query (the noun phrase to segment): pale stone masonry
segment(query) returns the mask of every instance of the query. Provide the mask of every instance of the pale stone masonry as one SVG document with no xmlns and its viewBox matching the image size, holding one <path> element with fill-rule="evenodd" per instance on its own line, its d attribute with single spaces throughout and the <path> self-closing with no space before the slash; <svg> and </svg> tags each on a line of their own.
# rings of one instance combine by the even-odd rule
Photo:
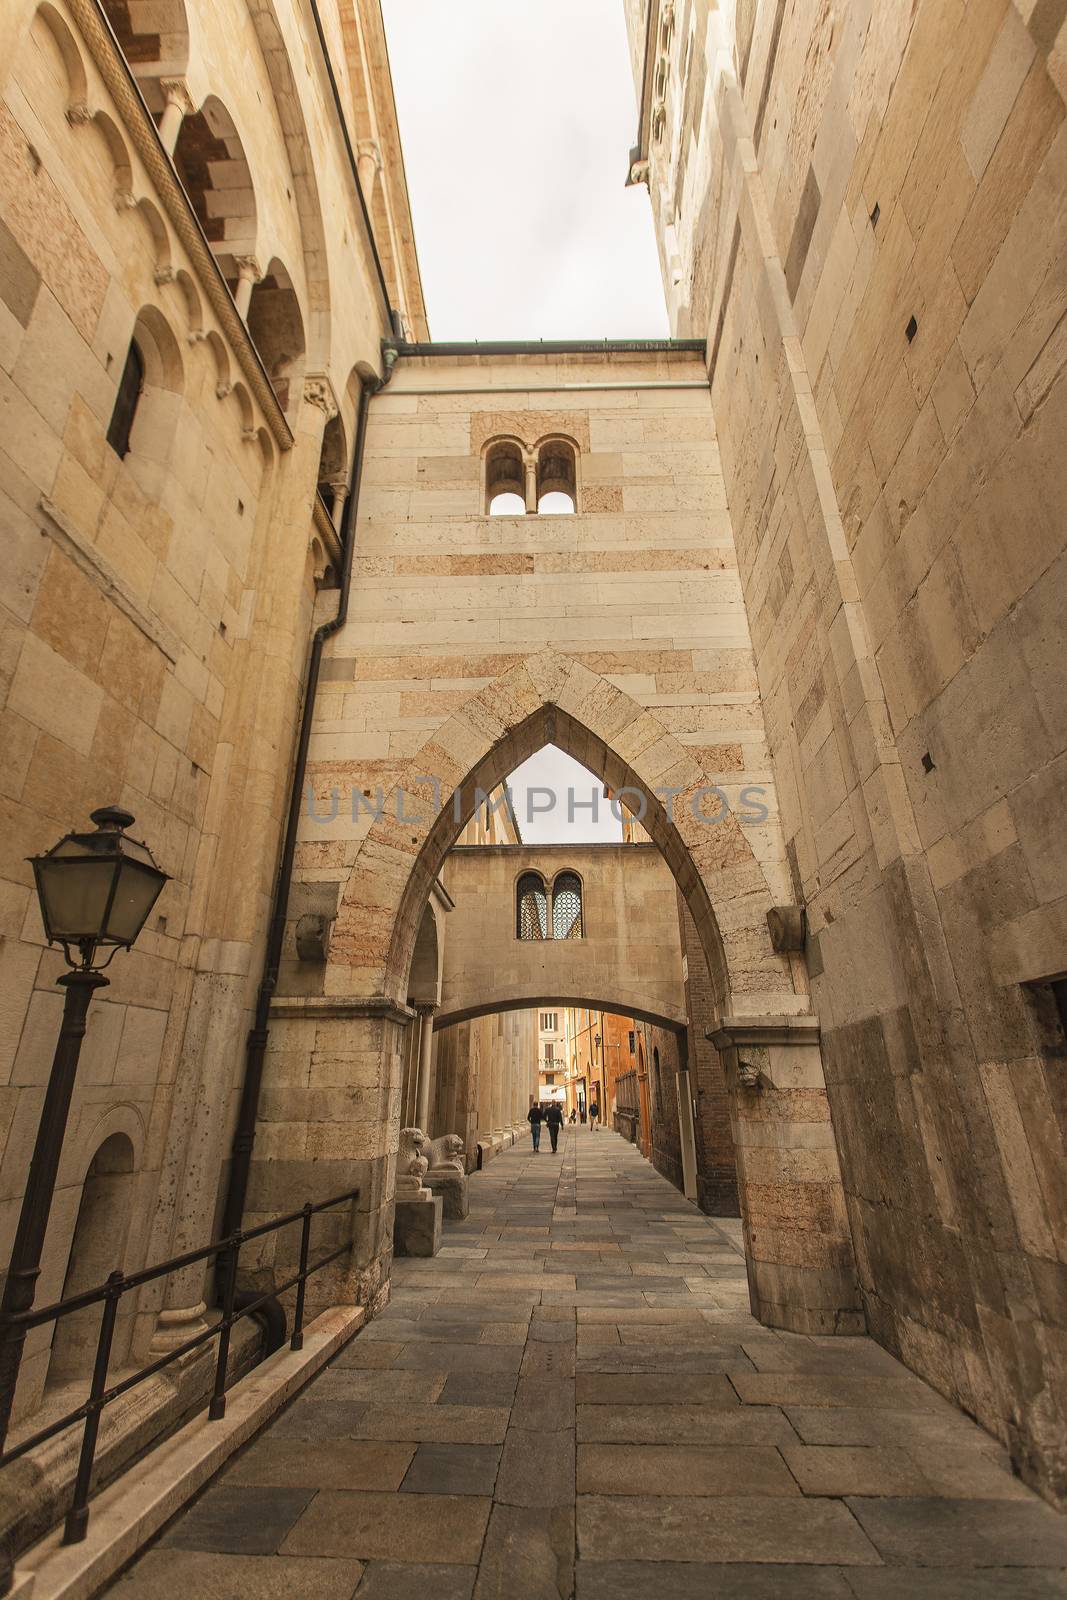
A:
<svg viewBox="0 0 1067 1600">
<path fill-rule="evenodd" d="M 1063 821 L 1066 677 L 1064 249 L 1067 242 L 1067 28 L 1063 6 L 1020 0 L 862 0 L 846 7 L 753 0 L 724 12 L 700 0 L 627 0 L 642 119 L 631 178 L 648 182 L 674 331 L 707 339 L 711 397 L 795 900 L 808 909 L 808 959 L 866 1313 L 874 1334 L 1008 1443 L 1019 1471 L 1057 1498 L 1067 1493 L 1063 1287 L 1067 1195 L 1064 1012 L 1050 985 L 1067 972 Z"/>
<path fill-rule="evenodd" d="M 294 1201 L 313 1169 L 337 1191 L 358 1180 L 372 1198 L 353 1278 L 361 1295 L 376 1295 L 389 1269 L 388 1211 L 414 967 L 427 927 L 424 909 L 459 829 L 510 772 L 547 741 L 567 750 L 615 792 L 628 791 L 690 905 L 722 1028 L 737 1024 L 746 1050 L 769 1050 L 758 1102 L 746 1107 L 733 1035 L 720 1041 L 734 1102 L 735 1137 L 752 1151 L 741 1201 L 751 1255 L 754 1304 L 803 1332 L 860 1327 L 855 1272 L 803 963 L 772 948 L 765 914 L 791 892 L 700 347 L 431 352 L 399 346 L 390 385 L 370 403 L 351 618 L 329 645 L 308 765 L 309 811 L 303 822 L 297 876 L 337 908 L 316 994 L 277 1001 L 254 1164 L 253 1212 L 263 1216 Z M 573 453 L 575 500 L 573 515 L 490 516 L 490 462 L 503 445 L 536 467 L 547 443 Z M 505 1004 L 510 959 L 497 939 L 493 993 Z M 665 896 L 673 949 L 677 947 L 676 906 Z"/>
<path fill-rule="evenodd" d="M 252 1223 L 358 1184 L 353 1263 L 316 1281 L 308 1305 L 388 1302 L 398 1135 L 417 1121 L 500 1153 L 536 1084 L 532 985 L 516 990 L 510 890 L 455 1024 L 434 1041 L 448 974 L 450 853 L 462 830 L 516 848 L 475 814 L 518 764 L 550 742 L 649 807 L 642 823 L 684 900 L 684 976 L 648 1012 L 682 1027 L 694 993 L 712 1020 L 687 1057 L 734 1149 L 700 1132 L 705 1201 L 735 1172 L 753 1314 L 804 1339 L 868 1331 L 1008 1446 L 1014 1467 L 1053 1501 L 1067 1494 L 1065 1312 L 1067 893 L 1064 840 L 1067 154 L 1065 11 L 1059 0 L 802 0 L 625 0 L 641 116 L 630 181 L 649 186 L 675 339 L 648 344 L 433 347 L 429 339 L 378 1 L 11 0 L 0 15 L 0 1258 L 9 1250 L 57 1028 L 59 955 L 44 944 L 27 860 L 107 801 L 125 805 L 172 881 L 91 1014 L 38 1294 L 54 1301 L 105 1253 L 128 1271 L 206 1243 L 219 1226 L 257 992 L 273 1000 L 245 1216 Z M 202 1328 L 213 1286 L 197 1268 L 125 1305 L 116 1367 Z M 86 1355 L 41 1329 L 27 1346 L 15 1426 L 85 1379 Z M 0 1537 L 29 1539 L 69 1488 L 71 1453 L 0 1487 Z M 195 1398 L 197 1364 L 104 1428 L 113 1459 Z M 260 988 L 291 793 L 301 813 L 278 980 Z M 304 792 L 292 785 L 314 628 L 338 618 L 342 594 L 349 612 L 322 651 Z M 268 1285 L 292 1270 L 288 1238 L 246 1263 Z M 587 1528 L 607 1567 L 628 1560 L 592 1507 Z M 539 514 L 542 492 L 573 494 L 571 515 Z M 517 493 L 526 515 L 489 514 L 500 489 Z M 744 1399 L 778 1404 L 769 1370 Z M 334 1215 L 323 1235 L 341 1241 L 353 1218 Z M 811 1445 L 846 1442 L 808 1422 Z"/>
<path fill-rule="evenodd" d="M 336 609 L 336 588 L 315 596 L 338 566 L 337 535 L 315 485 L 348 469 L 360 376 L 377 370 L 380 338 L 392 329 L 323 69 L 305 69 L 318 50 L 310 19 L 293 7 L 254 11 L 245 6 L 40 4 L 17 0 L 0 17 L 0 521 L 0 1260 L 6 1263 L 61 1010 L 59 952 L 45 949 L 26 855 L 46 849 L 102 802 L 122 802 L 171 879 L 136 950 L 111 966 L 111 988 L 93 1005 L 38 1294 L 42 1303 L 61 1297 L 95 1158 L 112 1174 L 111 1264 L 131 1270 L 208 1241 L 213 1229 L 265 931 L 311 624 Z M 350 121 L 392 149 L 372 204 L 396 229 L 389 294 L 415 332 L 426 331 L 377 5 L 331 11 L 336 70 Z M 106 437 L 132 337 L 144 360 L 143 387 L 128 451 L 120 456 Z M 147 1351 L 160 1312 L 159 1285 L 141 1295 L 135 1327 L 122 1318 L 116 1358 Z M 33 1409 L 48 1383 L 50 1328 L 31 1335 L 19 1410 Z M 164 1323 L 190 1330 L 203 1310 L 203 1284 L 172 1282 Z M 257 257 L 266 284 L 260 299 L 235 255 Z M 238 313 L 243 281 L 251 291 L 248 328 Z M 194 157 L 215 134 L 207 167 Z"/>
</svg>

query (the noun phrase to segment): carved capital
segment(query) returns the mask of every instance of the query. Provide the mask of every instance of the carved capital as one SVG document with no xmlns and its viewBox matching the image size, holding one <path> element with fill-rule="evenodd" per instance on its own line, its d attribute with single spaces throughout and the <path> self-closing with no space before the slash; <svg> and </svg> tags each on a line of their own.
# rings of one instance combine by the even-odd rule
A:
<svg viewBox="0 0 1067 1600">
<path fill-rule="evenodd" d="M 175 282 L 177 274 L 175 268 L 171 265 L 164 265 L 157 268 L 154 273 L 154 280 L 156 284 L 161 286 Z"/>
<path fill-rule="evenodd" d="M 166 104 L 178 107 L 184 115 L 191 115 L 195 108 L 185 80 L 181 78 L 160 78 L 159 87 L 162 93 Z"/>
<path fill-rule="evenodd" d="M 255 257 L 248 255 L 235 257 L 235 262 L 237 266 L 239 280 L 254 283 L 259 282 L 263 276 L 263 271 Z"/>
<path fill-rule="evenodd" d="M 327 421 L 338 415 L 338 406 L 329 379 L 324 375 L 308 375 L 304 382 L 304 398 L 306 402 L 319 408 L 323 413 Z"/>
<path fill-rule="evenodd" d="M 86 102 L 73 102 L 66 108 L 66 119 L 71 126 L 85 125 L 92 121 L 93 114 Z"/>
<path fill-rule="evenodd" d="M 137 208 L 137 200 L 130 190 L 119 187 L 114 194 L 114 204 L 117 211 L 130 210 Z"/>
<path fill-rule="evenodd" d="M 372 163 L 376 172 L 381 172 L 383 165 L 383 157 L 378 143 L 370 139 L 358 141 L 356 149 L 359 162 L 368 161 Z"/>
<path fill-rule="evenodd" d="M 233 383 L 220 381 L 216 385 L 215 391 L 218 399 L 222 400 L 228 397 L 233 391 Z"/>
<path fill-rule="evenodd" d="M 756 1063 L 739 1057 L 737 1065 L 739 1082 L 744 1089 L 758 1090 L 764 1086 L 764 1077 L 760 1066 Z"/>
</svg>

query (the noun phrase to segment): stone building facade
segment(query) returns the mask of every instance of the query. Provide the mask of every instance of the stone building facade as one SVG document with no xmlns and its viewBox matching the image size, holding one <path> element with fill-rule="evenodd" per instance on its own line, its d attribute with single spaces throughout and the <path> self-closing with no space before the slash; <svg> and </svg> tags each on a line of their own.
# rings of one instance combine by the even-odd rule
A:
<svg viewBox="0 0 1067 1600">
<path fill-rule="evenodd" d="M 706 340 L 711 398 L 794 899 L 807 912 L 807 955 L 867 1319 L 873 1334 L 1009 1444 L 1020 1471 L 1058 1497 L 1067 1492 L 1064 1284 L 1066 1107 L 1063 1086 L 1067 904 L 1063 846 L 1065 706 L 1064 438 L 1067 434 L 1064 249 L 1067 239 L 1067 27 L 1062 9 L 1013 0 L 785 5 L 783 0 L 626 0 L 641 118 L 630 181 L 648 183 L 674 330 Z"/>
<path fill-rule="evenodd" d="M 337 612 L 342 520 L 363 382 L 380 370 L 380 341 L 399 327 L 426 331 L 379 7 L 360 3 L 325 7 L 322 22 L 339 99 L 335 102 L 312 12 L 286 6 L 18 2 L 0 17 L 0 375 L 5 423 L 0 449 L 2 814 L 0 872 L 0 1068 L 3 1074 L 0 1254 L 6 1259 L 59 1021 L 59 952 L 46 948 L 26 860 L 107 801 L 125 805 L 171 879 L 136 950 L 111 966 L 111 987 L 93 1006 L 38 1295 L 51 1301 L 83 1276 L 94 1197 L 109 1191 L 111 1264 L 131 1270 L 206 1241 L 214 1230 L 264 948 L 312 627 Z M 164 1305 L 147 1290 L 116 1351 L 144 1350 L 159 1330 L 194 1326 L 203 1308 L 203 1283 L 172 1281 Z M 30 1409 L 71 1364 L 53 1361 L 46 1328 L 28 1346 L 19 1405 Z M 115 440 L 116 399 L 131 358 L 140 363 L 140 394 L 128 440 Z M 342 117 L 360 154 L 350 163 Z"/>
<path fill-rule="evenodd" d="M 316 1280 L 311 1305 L 353 1300 L 372 1314 L 388 1296 L 398 1132 L 427 1079 L 449 924 L 448 852 L 510 771 L 551 741 L 638 807 L 684 901 L 684 982 L 712 1015 L 711 1037 L 687 1040 L 689 1072 L 728 1109 L 753 1308 L 768 1324 L 811 1333 L 869 1330 L 1011 1445 L 1018 1468 L 1053 1497 L 1064 1493 L 1064 1108 L 1063 579 L 1064 50 L 1060 8 L 1017 0 L 861 0 L 837 16 L 824 2 L 627 0 L 642 117 L 630 177 L 649 183 L 676 339 L 656 344 L 429 345 L 380 14 L 376 2 L 16 0 L 0 14 L 0 472 L 6 556 L 0 567 L 0 1109 L 0 1255 L 9 1246 L 55 1037 L 59 956 L 45 945 L 25 860 L 106 800 L 125 803 L 173 881 L 92 1013 L 39 1293 L 54 1299 L 99 1259 L 101 1217 L 127 1269 L 206 1242 L 225 1220 L 257 1221 L 359 1185 L 352 1262 Z M 161 1349 L 201 1325 L 212 1286 L 198 1269 L 140 1295 L 118 1355 Z M 460 1082 L 441 1033 L 432 1116 L 503 1132 L 523 1081 L 482 1074 L 476 1111 Z M 23 1417 L 84 1365 L 84 1351 L 31 1342 L 19 1399 Z M 461 1021 L 470 1050 L 519 1062 L 534 1012 Z M 293 1265 L 288 1244 L 257 1259 L 259 1282 L 278 1282 Z M 706 1147 L 704 1182 L 722 1182 L 725 1152 Z M 571 515 L 540 515 L 543 495 L 569 495 Z M 502 491 L 526 512 L 489 514 Z"/>
</svg>

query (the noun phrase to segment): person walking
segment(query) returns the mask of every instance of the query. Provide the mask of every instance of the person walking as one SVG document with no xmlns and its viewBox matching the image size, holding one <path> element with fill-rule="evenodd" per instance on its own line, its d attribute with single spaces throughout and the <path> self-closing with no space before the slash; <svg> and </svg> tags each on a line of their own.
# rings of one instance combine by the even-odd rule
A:
<svg viewBox="0 0 1067 1600">
<path fill-rule="evenodd" d="M 599 1117 L 599 1103 L 595 1098 L 590 1101 L 589 1108 L 589 1118 L 592 1132 L 597 1131 L 597 1125 Z"/>
<path fill-rule="evenodd" d="M 528 1117 L 531 1127 L 533 1150 L 536 1154 L 539 1150 L 543 1114 L 539 1103 L 534 1103 L 529 1110 Z"/>
<path fill-rule="evenodd" d="M 563 1122 L 563 1113 L 558 1102 L 553 1101 L 548 1108 L 545 1119 L 547 1123 L 551 1140 L 551 1148 L 553 1153 L 557 1152 L 559 1132 Z"/>
</svg>

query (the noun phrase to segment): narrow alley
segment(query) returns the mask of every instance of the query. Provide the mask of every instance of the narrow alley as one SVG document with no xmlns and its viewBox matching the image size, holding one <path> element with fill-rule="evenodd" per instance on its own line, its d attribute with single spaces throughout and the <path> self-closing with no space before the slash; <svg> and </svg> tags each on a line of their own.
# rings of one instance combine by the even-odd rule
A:
<svg viewBox="0 0 1067 1600">
<path fill-rule="evenodd" d="M 558 1155 L 520 1145 L 471 1178 L 471 1218 L 451 1227 L 437 1259 L 396 1261 L 391 1304 L 172 1527 L 116 1587 L 117 1600 L 169 1600 L 176 1592 L 207 1600 L 415 1600 L 559 1599 L 576 1592 L 580 1600 L 745 1600 L 983 1599 L 1040 1600 L 1064 1593 L 1065 1523 L 1009 1472 L 997 1444 L 871 1341 L 778 1335 L 750 1317 L 738 1222 L 705 1219 L 614 1133 L 565 1130 Z"/>
</svg>

